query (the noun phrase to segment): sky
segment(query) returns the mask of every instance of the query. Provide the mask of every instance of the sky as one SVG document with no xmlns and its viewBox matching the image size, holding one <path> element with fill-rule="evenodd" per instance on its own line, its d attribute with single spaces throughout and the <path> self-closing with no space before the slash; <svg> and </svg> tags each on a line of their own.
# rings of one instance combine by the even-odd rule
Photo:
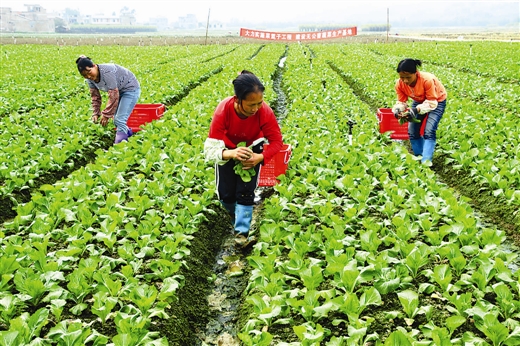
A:
<svg viewBox="0 0 520 346">
<path fill-rule="evenodd" d="M 454 22 L 466 15 L 471 16 L 489 17 L 490 10 L 504 8 L 500 15 L 511 17 L 503 20 L 517 22 L 520 15 L 520 0 L 475 0 L 471 1 L 449 0 L 295 0 L 138 0 L 0 0 L 0 7 L 10 7 L 15 11 L 25 10 L 25 4 L 41 5 L 48 12 L 61 11 L 67 8 L 78 10 L 85 14 L 118 14 L 124 6 L 134 10 L 138 22 L 146 22 L 153 17 L 165 17 L 172 21 L 188 14 L 195 14 L 199 22 L 206 22 L 209 16 L 210 22 L 217 21 L 227 23 L 233 20 L 244 24 L 249 23 L 253 26 L 263 23 L 283 22 L 288 23 L 306 24 L 320 22 L 325 24 L 352 23 L 356 25 L 356 21 L 372 22 L 368 24 L 386 23 L 388 12 L 391 24 L 417 21 L 421 18 L 448 16 L 456 16 Z M 457 11 L 457 7 L 463 10 Z"/>
</svg>

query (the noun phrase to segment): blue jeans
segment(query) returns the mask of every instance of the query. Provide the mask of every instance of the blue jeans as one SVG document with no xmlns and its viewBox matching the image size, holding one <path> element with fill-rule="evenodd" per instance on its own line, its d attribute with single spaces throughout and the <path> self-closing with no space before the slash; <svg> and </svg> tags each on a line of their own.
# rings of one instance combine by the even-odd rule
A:
<svg viewBox="0 0 520 346">
<path fill-rule="evenodd" d="M 120 93 L 119 98 L 119 102 L 117 110 L 114 116 L 114 123 L 116 127 L 118 132 L 122 132 L 127 133 L 129 129 L 127 125 L 127 121 L 137 102 L 140 96 L 141 90 L 140 88 L 133 90 Z"/>
<path fill-rule="evenodd" d="M 437 108 L 429 112 L 427 121 L 424 132 L 424 140 L 436 140 L 436 132 L 440 121 L 444 113 L 446 105 L 446 100 L 438 103 Z M 422 114 L 417 117 L 422 121 L 419 123 L 409 122 L 408 129 L 409 139 L 421 139 L 420 130 L 426 114 Z M 415 101 L 412 103 L 412 107 L 416 107 L 419 103 Z"/>
</svg>

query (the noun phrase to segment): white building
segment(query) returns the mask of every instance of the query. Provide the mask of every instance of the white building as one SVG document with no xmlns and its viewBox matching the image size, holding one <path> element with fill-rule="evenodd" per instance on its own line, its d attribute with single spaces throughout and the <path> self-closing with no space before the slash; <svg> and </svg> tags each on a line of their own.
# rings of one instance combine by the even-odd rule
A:
<svg viewBox="0 0 520 346">
<path fill-rule="evenodd" d="M 154 18 L 150 18 L 148 24 L 152 25 L 156 27 L 158 31 L 164 31 L 169 29 L 169 23 L 168 18 L 164 17 L 152 17 Z"/>
<path fill-rule="evenodd" d="M 87 19 L 86 24 L 103 25 L 120 25 L 121 21 L 120 17 L 114 16 L 108 16 L 102 14 L 98 15 L 86 16 Z"/>
<path fill-rule="evenodd" d="M 84 24 L 101 25 L 136 25 L 136 18 L 133 14 L 129 13 L 123 13 L 118 16 L 114 14 L 112 15 L 96 14 L 98 15 L 89 15 L 85 16 Z"/>
<path fill-rule="evenodd" d="M 197 29 L 199 25 L 199 24 L 197 20 L 196 15 L 192 14 L 186 14 L 188 15 L 182 17 L 178 17 L 178 20 L 175 26 L 180 29 Z"/>
<path fill-rule="evenodd" d="M 8 7 L 0 7 L 0 32 L 26 32 L 31 33 L 40 32 L 42 33 L 47 32 L 55 32 L 54 18 L 48 14 L 44 8 L 39 5 L 25 4 L 27 11 L 13 11 Z"/>
</svg>

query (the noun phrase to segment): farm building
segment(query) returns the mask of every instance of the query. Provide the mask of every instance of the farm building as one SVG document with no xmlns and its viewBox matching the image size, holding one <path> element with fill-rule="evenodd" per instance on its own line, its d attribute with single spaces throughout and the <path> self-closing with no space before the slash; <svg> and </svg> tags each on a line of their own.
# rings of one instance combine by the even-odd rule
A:
<svg viewBox="0 0 520 346">
<path fill-rule="evenodd" d="M 42 33 L 55 32 L 54 18 L 48 14 L 44 8 L 39 5 L 26 4 L 27 11 L 13 11 L 8 7 L 0 7 L 0 32 L 31 32 Z"/>
<path fill-rule="evenodd" d="M 118 16 L 114 13 L 111 15 L 98 14 L 96 15 L 89 15 L 85 16 L 84 24 L 105 25 L 136 25 L 136 20 L 135 16 L 131 13 L 123 13 Z"/>
</svg>

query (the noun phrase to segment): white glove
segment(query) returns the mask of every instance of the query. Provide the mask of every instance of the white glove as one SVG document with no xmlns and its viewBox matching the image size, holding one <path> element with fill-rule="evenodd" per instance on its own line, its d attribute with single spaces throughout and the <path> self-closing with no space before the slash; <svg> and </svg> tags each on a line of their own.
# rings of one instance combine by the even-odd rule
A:
<svg viewBox="0 0 520 346">
<path fill-rule="evenodd" d="M 398 115 L 403 112 L 407 109 L 407 104 L 400 102 L 393 106 L 392 111 L 395 117 L 398 118 Z"/>
</svg>

